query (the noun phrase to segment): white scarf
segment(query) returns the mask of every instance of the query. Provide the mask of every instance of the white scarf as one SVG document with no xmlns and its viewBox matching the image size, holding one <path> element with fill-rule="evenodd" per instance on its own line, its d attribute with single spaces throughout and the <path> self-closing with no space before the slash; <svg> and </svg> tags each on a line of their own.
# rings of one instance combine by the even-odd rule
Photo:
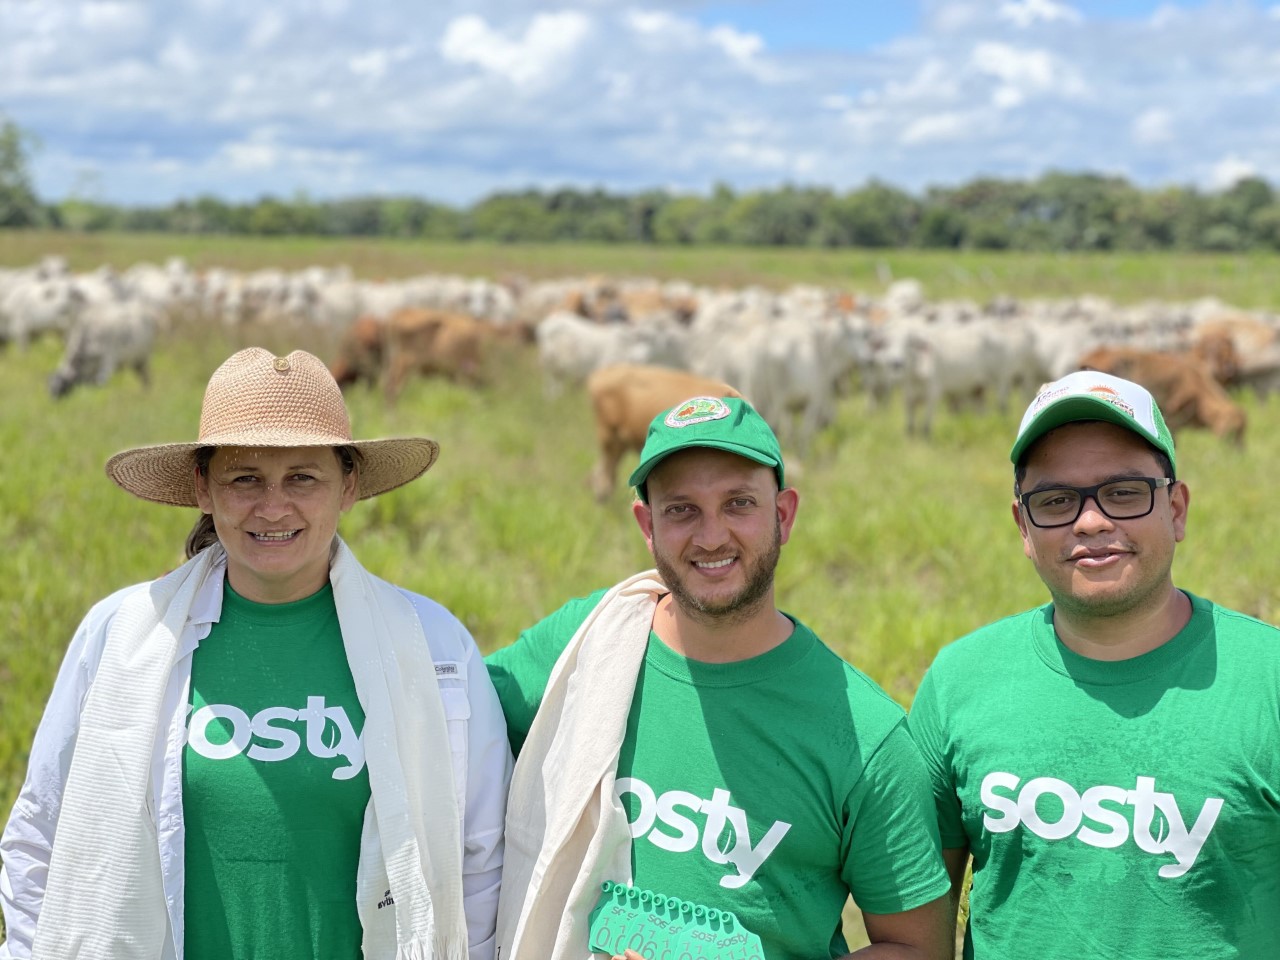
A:
<svg viewBox="0 0 1280 960">
<path fill-rule="evenodd" d="M 151 768 L 163 697 L 191 606 L 199 588 L 224 555 L 217 544 L 124 601 L 111 622 L 98 672 L 86 697 L 51 856 L 47 886 L 31 954 L 35 960 L 155 960 L 162 955 L 168 927 L 152 798 Z M 366 719 L 362 735 L 372 794 L 365 814 L 357 876 L 358 910 L 364 933 L 363 949 L 367 960 L 466 960 L 467 936 L 462 905 L 460 816 L 454 792 L 447 729 L 432 658 L 413 604 L 397 588 L 369 574 L 340 540 L 330 574 L 348 662 Z M 396 906 L 377 909 L 388 890 Z"/>
<path fill-rule="evenodd" d="M 588 960 L 589 911 L 596 905 L 603 881 L 631 882 L 631 839 L 627 815 L 614 791 L 616 769 L 638 676 L 643 662 L 657 602 L 667 591 L 653 570 L 630 577 L 607 592 L 576 633 L 556 663 L 514 770 L 507 811 L 505 855 L 497 927 L 498 956 L 503 960 Z"/>
</svg>

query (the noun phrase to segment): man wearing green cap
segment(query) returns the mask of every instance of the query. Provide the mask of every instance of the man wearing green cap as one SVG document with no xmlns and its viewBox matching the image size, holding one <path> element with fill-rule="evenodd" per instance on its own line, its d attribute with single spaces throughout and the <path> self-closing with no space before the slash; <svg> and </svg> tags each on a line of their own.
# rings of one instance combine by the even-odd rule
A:
<svg viewBox="0 0 1280 960">
<path fill-rule="evenodd" d="M 1151 394 L 1135 382 L 1084 370 L 1043 386 L 1025 414 L 1010 455 L 1016 472 L 1012 510 L 1027 556 L 1050 592 L 1051 603 L 987 626 L 941 650 L 911 706 L 910 724 L 933 780 L 942 842 L 957 901 L 970 853 L 973 877 L 964 957 L 980 960 L 1124 957 L 1128 960 L 1280 956 L 1280 720 L 1280 630 L 1175 587 L 1171 573 L 1175 547 L 1185 536 L 1189 504 L 1187 484 L 1178 478 L 1174 441 Z"/>
<path fill-rule="evenodd" d="M 867 677 L 838 658 L 806 626 L 774 606 L 774 570 L 797 517 L 798 492 L 785 484 L 783 457 L 771 428 L 742 400 L 695 396 L 654 419 L 631 482 L 638 494 L 632 510 L 657 567 L 566 605 L 487 659 L 519 758 L 510 797 L 498 939 L 500 960 L 583 960 L 593 952 L 659 960 L 687 955 L 735 960 L 820 960 L 847 954 L 840 914 L 851 891 L 862 910 L 871 944 L 858 957 L 939 958 L 951 955 L 945 915 L 949 885 L 939 854 L 926 774 L 899 707 Z M 606 934 L 592 916 L 605 883 L 633 885 L 663 903 L 695 903 L 707 917 L 733 913 L 732 937 L 654 913 L 644 933 L 617 926 Z M 687 935 L 721 939 L 685 942 Z"/>
</svg>

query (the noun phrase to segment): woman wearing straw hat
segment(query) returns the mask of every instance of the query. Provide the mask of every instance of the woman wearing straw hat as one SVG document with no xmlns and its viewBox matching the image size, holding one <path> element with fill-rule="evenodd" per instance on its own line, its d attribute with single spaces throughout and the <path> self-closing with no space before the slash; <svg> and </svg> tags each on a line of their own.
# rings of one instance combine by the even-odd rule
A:
<svg viewBox="0 0 1280 960">
<path fill-rule="evenodd" d="M 136 448 L 110 458 L 106 471 L 117 484 L 141 498 L 203 511 L 187 543 L 188 561 L 166 577 L 117 592 L 91 609 L 71 643 L 31 750 L 28 774 L 0 844 L 0 896 L 9 938 L 0 956 L 137 960 L 224 958 L 491 958 L 510 758 L 502 714 L 473 639 L 445 607 L 369 575 L 336 533 L 339 516 L 355 503 L 417 479 L 435 462 L 439 447 L 426 437 L 353 441 L 341 393 L 321 361 L 300 350 L 281 358 L 252 347 L 230 357 L 208 381 L 197 442 Z"/>
</svg>

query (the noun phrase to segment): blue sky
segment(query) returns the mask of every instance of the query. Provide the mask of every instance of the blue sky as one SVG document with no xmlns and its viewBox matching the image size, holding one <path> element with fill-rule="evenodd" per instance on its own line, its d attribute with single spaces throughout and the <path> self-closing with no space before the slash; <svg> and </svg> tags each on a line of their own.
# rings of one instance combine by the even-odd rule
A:
<svg viewBox="0 0 1280 960">
<path fill-rule="evenodd" d="M 914 3 L 864 3 L 853 0 L 432 0 L 382 0 L 377 5 L 348 0 L 190 0 L 173 5 L 137 0 L 0 0 L 0 111 L 39 140 L 33 164 L 38 191 L 49 200 L 71 195 L 130 204 L 165 203 L 203 193 L 244 201 L 260 196 L 410 194 L 463 205 L 496 190 L 572 185 L 630 192 L 655 187 L 703 193 L 719 181 L 744 190 L 795 182 L 848 190 L 876 178 L 915 192 L 983 176 L 1031 178 L 1047 170 L 1087 170 L 1124 176 L 1141 185 L 1190 184 L 1212 191 L 1252 173 L 1280 182 L 1280 0 L 1211 0 L 1196 3 L 1078 0 L 920 0 Z"/>
</svg>

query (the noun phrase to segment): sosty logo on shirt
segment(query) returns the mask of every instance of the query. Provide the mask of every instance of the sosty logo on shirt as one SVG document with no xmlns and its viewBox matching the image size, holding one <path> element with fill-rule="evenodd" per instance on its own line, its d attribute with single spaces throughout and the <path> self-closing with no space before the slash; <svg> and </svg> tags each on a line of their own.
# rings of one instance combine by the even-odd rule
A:
<svg viewBox="0 0 1280 960">
<path fill-rule="evenodd" d="M 631 838 L 645 836 L 653 845 L 678 854 L 690 851 L 700 844 L 702 852 L 712 863 L 733 865 L 738 873 L 725 875 L 719 882 L 723 888 L 736 889 L 745 885 L 778 845 L 792 826 L 787 822 L 775 821 L 758 843 L 753 847 L 745 811 L 730 804 L 731 793 L 717 787 L 709 800 L 686 791 L 670 790 L 657 797 L 653 788 L 637 777 L 623 777 L 615 782 L 615 792 L 619 799 L 629 792 L 639 800 L 639 814 L 630 824 Z M 676 831 L 677 835 L 668 834 L 656 826 L 658 821 Z M 701 830 L 691 815 L 703 814 Z M 727 833 L 727 849 L 721 849 L 720 837 Z M 689 815 L 680 812 L 682 807 Z"/>
<path fill-rule="evenodd" d="M 1208 797 L 1192 826 L 1188 829 L 1174 794 L 1155 791 L 1155 777 L 1137 776 L 1133 790 L 1109 785 L 1094 786 L 1080 792 L 1064 781 L 1049 776 L 1030 779 L 1018 789 L 1021 779 L 1015 774 L 1000 771 L 989 773 L 981 783 L 981 799 L 987 811 L 983 816 L 984 826 L 993 833 L 1008 833 L 1022 825 L 1044 840 L 1057 841 L 1071 836 L 1092 847 L 1110 849 L 1123 845 L 1130 836 L 1130 814 L 1126 807 L 1132 808 L 1132 840 L 1146 854 L 1172 854 L 1177 862 L 1159 867 L 1159 877 L 1177 878 L 1191 870 L 1223 807 L 1223 799 Z M 1045 819 L 1037 805 L 1041 797 L 1054 796 L 1059 800 L 1063 811 L 1057 819 Z"/>
<path fill-rule="evenodd" d="M 208 704 L 193 712 L 188 723 L 188 745 L 198 754 L 210 760 L 226 760 L 244 753 L 251 759 L 264 762 L 279 762 L 293 757 L 301 747 L 302 738 L 292 725 L 303 723 L 307 750 L 314 757 L 326 759 L 341 755 L 349 765 L 335 768 L 332 773 L 333 780 L 345 780 L 354 777 L 363 769 L 365 759 L 361 737 L 357 735 L 343 706 L 326 707 L 324 696 L 308 696 L 303 710 L 284 707 L 269 707 L 259 711 L 251 718 L 240 708 L 230 704 Z M 218 721 L 228 721 L 231 726 L 230 737 L 223 742 L 213 742 L 209 736 L 210 725 L 224 737 L 227 727 Z M 325 734 L 331 722 L 339 735 Z"/>
</svg>

